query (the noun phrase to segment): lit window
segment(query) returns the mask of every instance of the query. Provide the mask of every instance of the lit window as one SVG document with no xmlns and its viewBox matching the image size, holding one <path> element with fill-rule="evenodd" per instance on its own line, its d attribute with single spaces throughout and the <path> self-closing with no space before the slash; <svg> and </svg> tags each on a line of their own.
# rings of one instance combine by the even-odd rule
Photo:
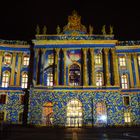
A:
<svg viewBox="0 0 140 140">
<path fill-rule="evenodd" d="M 99 54 L 95 56 L 95 64 L 100 65 L 101 63 L 101 57 L 102 59 L 101 54 Z"/>
<path fill-rule="evenodd" d="M 28 77 L 27 73 L 23 73 L 22 76 L 22 80 L 21 87 L 23 88 L 27 88 L 28 81 Z"/>
<path fill-rule="evenodd" d="M 96 111 L 97 119 L 97 123 L 106 123 L 107 121 L 107 116 L 106 107 L 105 103 L 100 103 L 100 102 L 96 104 Z"/>
<path fill-rule="evenodd" d="M 28 66 L 29 64 L 29 56 L 24 56 L 23 59 L 23 64 L 24 66 Z"/>
<path fill-rule="evenodd" d="M 53 106 L 52 102 L 46 102 L 43 106 L 43 110 L 42 119 L 42 123 L 47 126 L 51 126 L 53 123 Z"/>
<path fill-rule="evenodd" d="M 129 96 L 124 96 L 123 99 L 125 107 L 126 106 L 130 105 L 130 101 Z"/>
<path fill-rule="evenodd" d="M 130 113 L 131 112 L 125 112 L 124 115 L 124 119 L 125 123 L 127 123 L 131 122 Z"/>
<path fill-rule="evenodd" d="M 122 89 L 128 89 L 128 84 L 127 75 L 122 75 L 121 77 L 121 81 Z"/>
<path fill-rule="evenodd" d="M 52 73 L 48 73 L 47 76 L 47 86 L 53 86 L 53 74 Z"/>
<path fill-rule="evenodd" d="M 76 64 L 74 64 L 70 66 L 69 73 L 69 85 L 73 86 L 77 86 L 80 85 L 80 66 Z"/>
<path fill-rule="evenodd" d="M 121 67 L 126 66 L 126 61 L 125 57 L 119 57 L 119 62 L 120 66 L 123 66 Z"/>
<path fill-rule="evenodd" d="M 19 123 L 22 123 L 23 117 L 23 112 L 19 113 Z"/>
<path fill-rule="evenodd" d="M 50 55 L 48 55 L 48 64 L 51 65 L 54 63 L 54 55 L 52 54 Z"/>
<path fill-rule="evenodd" d="M 138 56 L 138 63 L 140 67 L 140 56 Z"/>
<path fill-rule="evenodd" d="M 0 111 L 0 122 L 4 121 L 4 115 L 5 115 L 4 111 Z"/>
<path fill-rule="evenodd" d="M 96 86 L 97 86 L 99 87 L 103 85 L 103 77 L 102 73 L 96 73 Z"/>
<path fill-rule="evenodd" d="M 0 97 L 0 104 L 5 104 L 6 102 L 6 95 L 5 94 L 1 94 Z"/>
<path fill-rule="evenodd" d="M 10 75 L 8 71 L 4 72 L 3 71 L 2 83 L 2 87 L 8 87 L 9 85 L 9 83 Z"/>
<path fill-rule="evenodd" d="M 83 111 L 82 104 L 80 101 L 74 99 L 70 101 L 69 101 L 67 105 L 67 115 L 66 113 L 67 117 L 67 124 L 65 125 L 69 126 L 74 127 L 82 126 L 83 118 L 82 120 L 83 115 Z"/>
<path fill-rule="evenodd" d="M 12 59 L 11 54 L 5 54 L 4 59 L 4 64 L 8 65 L 11 64 L 11 57 Z"/>
</svg>

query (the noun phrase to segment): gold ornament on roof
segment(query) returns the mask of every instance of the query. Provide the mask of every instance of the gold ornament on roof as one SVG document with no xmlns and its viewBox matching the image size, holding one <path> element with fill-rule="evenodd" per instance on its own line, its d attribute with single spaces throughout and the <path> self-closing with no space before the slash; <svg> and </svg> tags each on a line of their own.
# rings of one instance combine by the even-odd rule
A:
<svg viewBox="0 0 140 140">
<path fill-rule="evenodd" d="M 103 25 L 102 30 L 102 34 L 105 35 L 106 35 L 106 25 Z"/>
<path fill-rule="evenodd" d="M 94 30 L 93 26 L 89 25 L 89 34 L 92 35 L 93 33 L 93 28 Z"/>
<path fill-rule="evenodd" d="M 58 35 L 59 33 L 60 35 L 61 30 L 59 25 L 58 24 L 56 30 Z"/>
<path fill-rule="evenodd" d="M 72 31 L 76 30 L 86 32 L 86 27 L 85 26 L 81 24 L 81 16 L 79 16 L 75 10 L 73 11 L 71 16 L 68 16 L 68 23 L 66 26 L 65 25 L 63 30 L 65 31 L 69 31 L 74 30 Z"/>
<path fill-rule="evenodd" d="M 43 28 L 43 34 L 45 35 L 47 31 L 47 29 L 45 25 Z"/>
<path fill-rule="evenodd" d="M 113 34 L 113 26 L 110 25 L 110 35 Z"/>
<path fill-rule="evenodd" d="M 36 33 L 37 35 L 40 34 L 40 28 L 38 24 L 36 28 Z"/>
</svg>

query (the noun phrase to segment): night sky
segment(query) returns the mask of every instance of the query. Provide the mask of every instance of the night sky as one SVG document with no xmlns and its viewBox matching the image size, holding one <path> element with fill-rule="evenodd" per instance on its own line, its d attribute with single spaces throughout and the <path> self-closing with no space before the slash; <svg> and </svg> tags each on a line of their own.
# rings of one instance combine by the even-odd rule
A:
<svg viewBox="0 0 140 140">
<path fill-rule="evenodd" d="M 88 27 L 90 23 L 94 28 L 94 34 L 101 34 L 101 29 L 104 24 L 108 27 L 113 24 L 114 28 L 115 39 L 122 40 L 140 40 L 140 10 L 138 2 L 134 2 L 134 0 L 129 2 L 122 3 L 124 0 L 118 1 L 120 0 L 110 2 L 106 0 L 102 1 L 98 0 L 94 1 L 94 0 L 41 0 L 20 0 L 17 2 L 13 0 L 3 0 L 0 4 L 0 39 L 30 40 L 34 38 L 36 26 L 38 23 L 42 28 L 45 24 L 47 27 L 47 34 L 55 34 L 57 25 L 60 25 L 61 28 L 67 24 L 67 19 L 68 15 L 71 15 L 72 11 L 75 9 L 82 18 L 82 24 Z"/>
</svg>

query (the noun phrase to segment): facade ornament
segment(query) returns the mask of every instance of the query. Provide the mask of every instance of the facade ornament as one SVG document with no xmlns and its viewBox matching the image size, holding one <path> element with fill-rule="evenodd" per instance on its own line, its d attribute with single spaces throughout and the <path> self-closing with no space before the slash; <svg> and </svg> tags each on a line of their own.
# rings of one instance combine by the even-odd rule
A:
<svg viewBox="0 0 140 140">
<path fill-rule="evenodd" d="M 106 25 L 103 25 L 102 30 L 102 34 L 105 35 L 106 35 Z"/>
<path fill-rule="evenodd" d="M 37 35 L 40 34 L 40 28 L 38 24 L 36 28 L 36 33 Z"/>
<path fill-rule="evenodd" d="M 81 16 L 79 16 L 75 10 L 73 11 L 71 16 L 68 16 L 68 23 L 65 27 L 64 25 L 63 31 L 74 31 L 87 32 L 86 27 L 85 26 L 81 24 Z"/>
<path fill-rule="evenodd" d="M 59 33 L 60 35 L 61 30 L 59 25 L 58 24 L 56 30 L 58 35 Z"/>
<path fill-rule="evenodd" d="M 47 29 L 47 27 L 45 25 L 43 28 L 43 34 L 46 35 Z"/>
<path fill-rule="evenodd" d="M 89 34 L 92 35 L 93 33 L 93 28 L 94 30 L 93 26 L 89 25 Z"/>
<path fill-rule="evenodd" d="M 110 25 L 110 35 L 114 34 L 113 33 L 113 26 Z"/>
</svg>

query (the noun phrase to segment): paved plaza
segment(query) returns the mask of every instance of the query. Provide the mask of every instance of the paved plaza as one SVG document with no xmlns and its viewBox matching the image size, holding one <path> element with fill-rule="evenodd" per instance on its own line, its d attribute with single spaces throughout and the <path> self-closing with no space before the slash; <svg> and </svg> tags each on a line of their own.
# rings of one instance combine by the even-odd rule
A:
<svg viewBox="0 0 140 140">
<path fill-rule="evenodd" d="M 1 130 L 1 140 L 140 140 L 140 128 L 49 128 L 43 127 L 39 128 L 23 127 L 12 126 L 12 128 L 6 128 L 7 130 L 2 132 Z"/>
</svg>

